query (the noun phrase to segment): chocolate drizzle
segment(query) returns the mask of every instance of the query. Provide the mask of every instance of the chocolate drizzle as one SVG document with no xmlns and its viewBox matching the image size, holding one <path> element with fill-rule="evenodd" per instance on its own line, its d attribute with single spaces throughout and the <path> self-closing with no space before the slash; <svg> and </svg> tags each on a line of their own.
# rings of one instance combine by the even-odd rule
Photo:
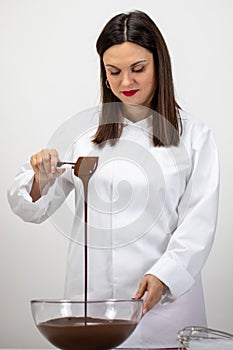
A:
<svg viewBox="0 0 233 350">
<path fill-rule="evenodd" d="M 87 295 L 88 287 L 87 283 L 88 279 L 88 235 L 87 231 L 88 217 L 88 187 L 89 181 L 96 169 L 98 164 L 98 157 L 79 157 L 77 161 L 74 166 L 74 174 L 81 179 L 82 183 L 83 183 L 84 195 L 84 220 L 85 224 L 84 237 L 84 289 L 84 302 L 85 300 L 84 309 L 84 314 L 85 320 L 87 317 Z"/>
</svg>

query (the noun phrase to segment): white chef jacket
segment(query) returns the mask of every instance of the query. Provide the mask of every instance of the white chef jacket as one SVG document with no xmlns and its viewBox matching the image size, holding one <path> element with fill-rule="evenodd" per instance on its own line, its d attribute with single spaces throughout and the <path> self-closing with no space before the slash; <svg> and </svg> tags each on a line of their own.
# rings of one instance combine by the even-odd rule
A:
<svg viewBox="0 0 233 350">
<path fill-rule="evenodd" d="M 108 142 L 101 148 L 90 141 L 94 133 L 92 129 L 84 133 L 73 142 L 67 152 L 65 160 L 75 162 L 79 156 L 99 156 L 98 168 L 89 182 L 88 191 L 88 299 L 129 299 L 136 293 L 139 283 L 145 274 L 155 274 L 167 287 L 161 301 L 143 317 L 135 331 L 122 346 L 140 348 L 177 347 L 177 331 L 185 326 L 194 325 L 206 326 L 205 310 L 201 279 L 201 270 L 207 258 L 213 243 L 217 217 L 219 180 L 219 170 L 217 149 L 211 130 L 201 122 L 193 119 L 180 110 L 183 129 L 179 146 L 163 147 L 154 147 L 151 142 L 152 116 L 135 123 L 125 119 L 122 136 L 115 146 L 111 146 Z M 67 261 L 67 270 L 65 288 L 65 298 L 83 298 L 84 250 L 83 248 L 84 222 L 83 188 L 80 179 L 75 176 L 72 169 L 66 169 L 65 173 L 46 189 L 40 199 L 33 203 L 29 194 L 33 179 L 33 172 L 28 161 L 17 175 L 8 193 L 8 197 L 12 210 L 24 220 L 39 223 L 49 218 L 54 222 L 60 231 L 70 239 Z M 75 208 L 71 208 L 65 200 L 73 189 L 75 193 Z M 74 225 L 67 233 L 71 217 Z"/>
</svg>

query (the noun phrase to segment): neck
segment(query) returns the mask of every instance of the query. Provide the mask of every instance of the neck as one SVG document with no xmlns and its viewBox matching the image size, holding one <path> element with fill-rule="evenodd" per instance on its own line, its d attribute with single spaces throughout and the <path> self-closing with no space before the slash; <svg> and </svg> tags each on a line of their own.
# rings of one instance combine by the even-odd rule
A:
<svg viewBox="0 0 233 350">
<path fill-rule="evenodd" d="M 151 115 L 151 111 L 150 108 L 139 105 L 129 104 L 123 104 L 123 115 L 128 119 L 133 122 L 137 122 L 142 120 L 146 118 L 150 115 Z"/>
</svg>

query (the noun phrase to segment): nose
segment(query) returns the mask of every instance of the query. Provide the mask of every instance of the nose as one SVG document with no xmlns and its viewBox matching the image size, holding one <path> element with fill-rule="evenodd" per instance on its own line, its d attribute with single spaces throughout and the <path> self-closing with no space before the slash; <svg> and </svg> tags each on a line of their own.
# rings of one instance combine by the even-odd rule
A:
<svg viewBox="0 0 233 350">
<path fill-rule="evenodd" d="M 125 71 L 127 72 L 123 72 L 122 77 L 122 79 L 121 83 L 122 87 L 128 87 L 132 85 L 133 85 L 134 81 L 134 80 L 133 76 L 131 72 Z"/>
</svg>

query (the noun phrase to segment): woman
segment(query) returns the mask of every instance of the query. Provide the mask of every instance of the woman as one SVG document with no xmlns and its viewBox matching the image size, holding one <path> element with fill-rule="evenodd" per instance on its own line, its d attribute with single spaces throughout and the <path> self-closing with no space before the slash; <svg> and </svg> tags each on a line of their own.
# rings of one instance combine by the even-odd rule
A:
<svg viewBox="0 0 233 350">
<path fill-rule="evenodd" d="M 142 348 L 168 348 L 177 347 L 177 331 L 188 325 L 206 325 L 205 311 L 201 280 L 201 271 L 212 246 L 216 226 L 218 199 L 218 156 L 212 133 L 203 123 L 193 120 L 183 112 L 175 101 L 170 58 L 164 39 L 153 21 L 144 12 L 134 11 L 127 14 L 120 14 L 114 17 L 106 24 L 97 41 L 97 50 L 100 58 L 102 97 L 102 105 L 92 118 L 98 118 L 98 126 L 83 134 L 73 143 L 67 152 L 67 160 L 75 162 L 79 156 L 94 155 L 99 157 L 99 165 L 89 184 L 89 281 L 88 298 L 93 299 L 116 298 L 144 298 L 143 317 L 136 331 L 122 346 Z M 31 157 L 30 162 L 22 168 L 9 191 L 9 202 L 14 212 L 25 220 L 39 223 L 51 216 L 66 198 L 71 190 L 75 189 L 75 216 L 68 258 L 66 288 L 66 297 L 83 297 L 83 267 L 80 262 L 83 257 L 82 239 L 83 235 L 83 203 L 80 199 L 82 192 L 79 179 L 75 177 L 71 169 L 58 169 L 59 153 L 54 149 L 44 149 Z"/>
</svg>

